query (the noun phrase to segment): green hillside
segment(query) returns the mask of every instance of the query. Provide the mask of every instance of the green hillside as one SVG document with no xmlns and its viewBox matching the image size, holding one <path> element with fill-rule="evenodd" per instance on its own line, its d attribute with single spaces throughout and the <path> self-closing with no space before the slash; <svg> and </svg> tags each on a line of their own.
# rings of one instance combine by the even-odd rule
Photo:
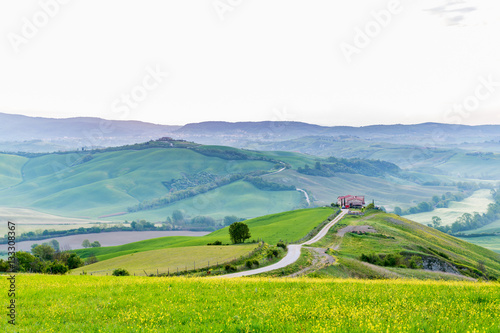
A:
<svg viewBox="0 0 500 333">
<path fill-rule="evenodd" d="M 500 278 L 500 254 L 476 245 L 472 244 L 436 230 L 393 214 L 377 213 L 371 213 L 365 216 L 349 216 L 345 218 L 330 231 L 326 238 L 312 246 L 330 247 L 334 249 L 339 263 L 321 270 L 314 274 L 342 277 L 386 277 L 399 278 L 403 277 L 426 278 L 433 278 L 433 273 L 411 269 L 411 261 L 414 256 L 414 264 L 418 258 L 423 261 L 416 268 L 444 267 L 445 269 L 432 269 L 436 271 L 444 271 L 473 278 L 494 279 Z"/>
<path fill-rule="evenodd" d="M 196 174 L 202 172 L 220 176 L 238 173 L 245 174 L 258 171 L 266 171 L 273 168 L 274 163 L 262 160 L 227 160 L 217 157 L 207 156 L 191 150 L 174 148 L 170 149 L 152 148 L 152 149 L 97 152 L 90 154 L 52 154 L 34 157 L 29 159 L 10 155 L 2 155 L 1 165 L 5 169 L 14 167 L 9 160 L 16 159 L 26 162 L 23 167 L 24 181 L 15 187 L 1 190 L 0 197 L 3 206 L 28 207 L 47 212 L 70 216 L 95 218 L 104 215 L 126 212 L 127 208 L 143 201 L 163 196 L 169 193 L 163 182 L 182 178 L 186 174 Z M 295 196 L 290 203 L 290 195 L 286 198 L 277 197 L 287 203 L 285 210 L 295 208 L 300 201 L 297 193 L 292 192 Z M 243 190 L 238 193 L 232 193 L 235 197 L 246 194 Z M 258 198 L 261 191 L 257 190 L 255 194 Z"/>
<path fill-rule="evenodd" d="M 457 190 L 452 186 L 424 186 L 398 177 L 399 168 L 389 163 L 376 161 L 322 160 L 323 166 L 332 166 L 327 178 L 296 172 L 306 165 L 314 166 L 319 162 L 316 157 L 290 152 L 260 152 L 220 146 L 206 146 L 184 141 L 157 140 L 144 143 L 98 150 L 46 154 L 0 155 L 0 202 L 2 207 L 17 208 L 26 208 L 53 215 L 99 221 L 119 222 L 145 219 L 152 222 L 164 222 L 177 210 L 182 210 L 188 219 L 199 215 L 208 216 L 220 221 L 226 216 L 234 215 L 240 218 L 248 218 L 301 208 L 329 205 L 337 196 L 348 193 L 364 194 L 369 198 L 380 198 L 381 203 L 390 209 L 393 204 L 402 207 L 410 206 L 416 201 L 429 200 L 432 195 Z M 304 190 L 309 194 L 309 204 L 303 192 L 295 191 L 294 187 Z M 344 173 L 331 170 L 346 170 L 351 173 Z M 373 176 L 366 175 L 368 170 Z"/>
<path fill-rule="evenodd" d="M 11 155 L 0 154 L 0 188 L 6 188 L 17 184 L 22 181 L 22 167 L 28 159 L 24 157 L 19 156 Z"/>
<path fill-rule="evenodd" d="M 304 209 L 269 215 L 244 221 L 249 227 L 251 234 L 251 239 L 255 240 L 260 239 L 270 244 L 276 244 L 279 240 L 296 241 L 304 237 L 312 230 L 334 212 L 331 208 L 320 208 Z M 228 227 L 221 229 L 202 237 L 186 237 L 180 236 L 159 238 L 141 241 L 118 246 L 75 250 L 80 256 L 85 258 L 93 254 L 100 260 L 104 260 L 133 253 L 169 248 L 174 248 L 205 245 L 208 243 L 212 243 L 218 240 L 226 244 L 230 243 Z"/>
</svg>

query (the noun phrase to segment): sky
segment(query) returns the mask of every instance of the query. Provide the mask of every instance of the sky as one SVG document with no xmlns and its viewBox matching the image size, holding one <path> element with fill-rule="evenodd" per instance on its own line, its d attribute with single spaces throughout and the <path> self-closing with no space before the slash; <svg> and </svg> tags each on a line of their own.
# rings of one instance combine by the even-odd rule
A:
<svg viewBox="0 0 500 333">
<path fill-rule="evenodd" d="M 469 124 L 500 124 L 500 45 L 498 38 L 500 23 L 500 2 L 489 0 L 366 0 L 344 1 L 320 0 L 305 1 L 291 0 L 258 1 L 242 0 L 197 0 L 185 1 L 163 0 L 33 0 L 14 1 L 0 0 L 0 112 L 58 118 L 89 116 L 109 119 L 134 120 L 173 125 L 204 121 L 300 121 L 329 126 L 435 122 Z"/>
</svg>

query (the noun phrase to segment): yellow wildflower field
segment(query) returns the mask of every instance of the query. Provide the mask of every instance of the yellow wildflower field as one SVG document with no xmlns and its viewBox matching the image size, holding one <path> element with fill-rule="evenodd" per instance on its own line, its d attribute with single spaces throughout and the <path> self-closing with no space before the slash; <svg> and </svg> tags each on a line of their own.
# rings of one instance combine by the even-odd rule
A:
<svg viewBox="0 0 500 333">
<path fill-rule="evenodd" d="M 149 277 L 17 275 L 16 327 L 8 324 L 5 314 L 0 325 L 0 331 L 11 332 L 500 332 L 500 283 L 488 283 L 400 280 L 309 279 L 238 278 L 240 279 Z M 1 285 L 4 291 L 8 289 L 7 279 L 3 276 Z M 6 291 L 2 296 L 2 304 L 8 304 Z"/>
</svg>

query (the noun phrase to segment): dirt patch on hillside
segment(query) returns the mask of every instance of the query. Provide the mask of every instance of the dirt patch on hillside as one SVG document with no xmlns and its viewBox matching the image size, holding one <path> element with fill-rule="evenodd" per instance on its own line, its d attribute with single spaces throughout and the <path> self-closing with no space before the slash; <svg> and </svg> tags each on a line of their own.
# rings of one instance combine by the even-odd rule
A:
<svg viewBox="0 0 500 333">
<path fill-rule="evenodd" d="M 362 225 L 364 226 L 348 226 L 339 230 L 337 233 L 338 236 L 342 237 L 347 233 L 351 232 L 362 233 L 377 233 L 377 232 L 372 226 L 366 225 Z"/>
<path fill-rule="evenodd" d="M 304 275 L 309 272 L 313 270 L 317 270 L 321 268 L 335 263 L 335 258 L 326 253 L 326 248 L 320 248 L 308 247 L 304 249 L 311 250 L 314 257 L 313 261 L 311 265 L 299 271 L 288 276 L 289 277 L 296 277 Z"/>
</svg>

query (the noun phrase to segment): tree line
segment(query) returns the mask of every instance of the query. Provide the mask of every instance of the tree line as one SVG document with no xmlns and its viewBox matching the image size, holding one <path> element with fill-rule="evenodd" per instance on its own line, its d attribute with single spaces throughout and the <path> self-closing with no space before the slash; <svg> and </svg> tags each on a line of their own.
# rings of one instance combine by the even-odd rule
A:
<svg viewBox="0 0 500 333">
<path fill-rule="evenodd" d="M 379 177 L 387 173 L 397 174 L 402 170 L 396 165 L 389 162 L 377 160 L 351 159 L 329 157 L 326 161 L 326 163 L 318 161 L 315 164 L 313 168 L 306 163 L 303 168 L 299 167 L 297 170 L 299 173 L 316 176 L 331 177 L 338 173 L 362 174 L 362 175 Z"/>
<path fill-rule="evenodd" d="M 487 212 L 482 214 L 475 212 L 473 214 L 465 213 L 461 216 L 453 223 L 451 225 L 443 226 L 441 225 L 442 221 L 439 217 L 435 216 L 432 219 L 432 224 L 428 225 L 446 233 L 455 234 L 465 231 L 473 230 L 478 229 L 493 222 L 500 220 L 500 191 L 496 190 L 493 195 L 495 202 L 488 205 Z"/>
<path fill-rule="evenodd" d="M 55 239 L 50 242 L 41 244 L 42 245 L 34 244 L 33 243 L 31 252 L 17 251 L 9 261 L 0 260 L 0 272 L 26 272 L 52 274 L 64 274 L 70 270 L 83 266 L 86 263 L 77 254 L 66 251 L 60 251 L 59 244 Z M 89 258 L 87 263 L 92 263 L 97 261 L 94 257 Z"/>
</svg>

